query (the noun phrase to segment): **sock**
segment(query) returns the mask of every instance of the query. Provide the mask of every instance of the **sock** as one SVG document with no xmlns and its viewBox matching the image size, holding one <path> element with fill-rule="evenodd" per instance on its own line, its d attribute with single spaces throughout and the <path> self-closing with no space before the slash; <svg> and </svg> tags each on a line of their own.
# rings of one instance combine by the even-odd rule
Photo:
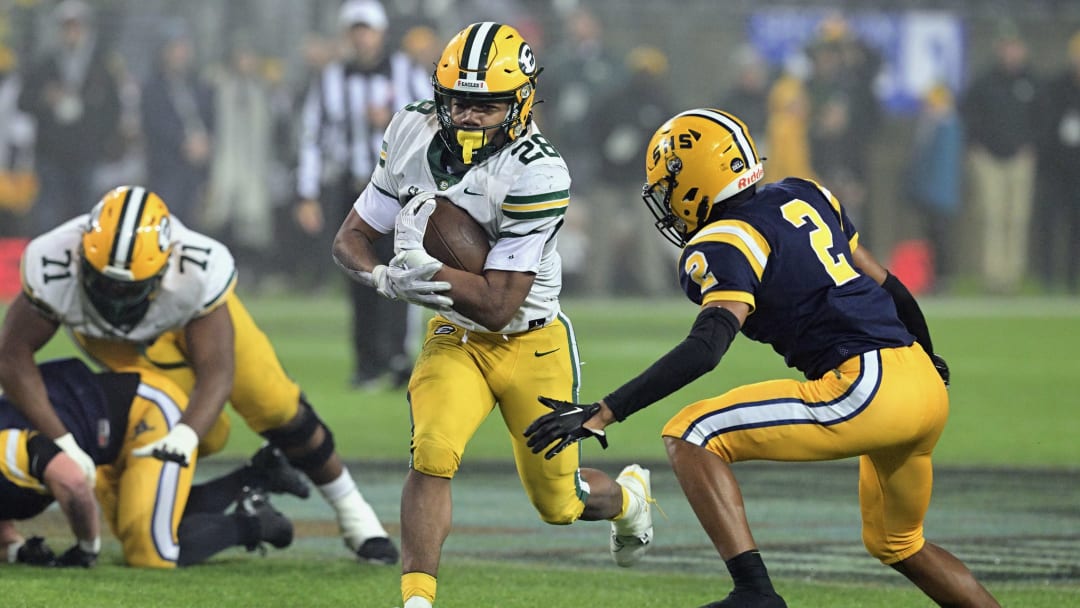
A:
<svg viewBox="0 0 1080 608">
<path fill-rule="evenodd" d="M 319 492 L 336 512 L 338 522 L 347 545 L 354 551 L 368 538 L 389 536 L 371 507 L 363 498 L 347 469 L 343 467 L 341 475 L 334 481 L 318 486 Z"/>
<path fill-rule="evenodd" d="M 612 518 L 617 534 L 630 534 L 634 532 L 624 529 L 627 523 L 636 522 L 638 517 L 647 509 L 647 504 L 643 498 L 628 490 L 620 484 L 623 499 L 622 508 L 619 514 Z"/>
<path fill-rule="evenodd" d="M 732 577 L 736 590 L 743 589 L 753 590 L 765 594 L 774 594 L 775 592 L 766 568 L 758 550 L 750 550 L 725 561 L 728 570 Z"/>
<path fill-rule="evenodd" d="M 434 576 L 421 572 L 410 572 L 402 575 L 401 582 L 402 597 L 405 601 L 405 608 L 427 608 L 433 604 L 435 598 L 437 582 Z"/>
<path fill-rule="evenodd" d="M 196 485 L 192 485 L 184 513 L 188 514 L 201 513 L 223 513 L 240 495 L 244 486 L 250 484 L 250 476 L 243 467 L 235 470 L 225 475 Z"/>
<path fill-rule="evenodd" d="M 187 566 L 202 562 L 222 550 L 235 546 L 248 546 L 259 542 L 259 532 L 258 521 L 254 518 L 245 518 L 236 514 L 194 513 L 185 515 L 178 526 L 178 537 L 180 548 L 177 566 Z"/>
<path fill-rule="evenodd" d="M 8 546 L 7 553 L 8 553 L 7 558 L 8 563 L 16 563 L 19 549 L 25 544 L 25 541 L 21 540 L 10 543 Z"/>
</svg>

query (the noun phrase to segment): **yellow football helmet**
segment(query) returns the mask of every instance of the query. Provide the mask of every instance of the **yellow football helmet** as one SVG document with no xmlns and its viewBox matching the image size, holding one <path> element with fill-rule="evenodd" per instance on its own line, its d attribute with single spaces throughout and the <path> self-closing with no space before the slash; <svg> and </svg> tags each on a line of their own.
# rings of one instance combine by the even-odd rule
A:
<svg viewBox="0 0 1080 608">
<path fill-rule="evenodd" d="M 473 23 L 461 31 L 448 43 L 436 65 L 432 80 L 436 107 L 442 138 L 447 148 L 466 164 L 480 162 L 526 132 L 532 117 L 532 108 L 535 100 L 537 79 L 540 72 L 532 49 L 514 27 L 493 22 Z M 450 103 L 453 98 L 484 102 L 509 102 L 509 109 L 504 120 L 494 127 L 476 128 L 453 124 L 450 112 Z"/>
<path fill-rule="evenodd" d="M 83 232 L 80 253 L 80 283 L 89 301 L 102 317 L 112 325 L 127 332 L 139 322 L 145 314 L 166 270 L 173 245 L 169 210 L 162 199 L 143 187 L 121 186 L 107 193 L 93 208 Z"/>
<path fill-rule="evenodd" d="M 745 124 L 732 114 L 714 109 L 695 109 L 680 113 L 667 121 L 655 133 L 647 147 L 646 168 L 647 179 L 641 195 L 657 220 L 656 227 L 670 241 L 680 247 L 712 217 L 718 204 L 754 186 L 765 173 L 754 142 Z"/>
</svg>

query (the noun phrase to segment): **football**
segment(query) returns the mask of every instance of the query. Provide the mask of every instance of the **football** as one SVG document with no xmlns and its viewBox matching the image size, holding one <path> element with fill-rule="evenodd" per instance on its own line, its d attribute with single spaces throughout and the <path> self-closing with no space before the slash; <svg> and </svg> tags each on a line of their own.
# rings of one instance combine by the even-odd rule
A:
<svg viewBox="0 0 1080 608">
<path fill-rule="evenodd" d="M 423 240 L 424 248 L 429 254 L 450 267 L 476 274 L 483 274 L 484 265 L 490 249 L 487 232 L 467 212 L 444 197 L 437 196 L 435 209 L 429 219 Z"/>
</svg>

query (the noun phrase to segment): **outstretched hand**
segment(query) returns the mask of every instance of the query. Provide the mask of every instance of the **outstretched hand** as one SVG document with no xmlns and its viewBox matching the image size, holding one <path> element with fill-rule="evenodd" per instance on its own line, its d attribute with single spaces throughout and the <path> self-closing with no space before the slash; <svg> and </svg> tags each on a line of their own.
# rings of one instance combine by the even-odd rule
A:
<svg viewBox="0 0 1080 608">
<path fill-rule="evenodd" d="M 538 418 L 527 427 L 524 434 L 528 439 L 527 445 L 534 454 L 538 454 L 551 444 L 557 441 L 556 445 L 547 450 L 544 454 L 545 459 L 552 459 L 567 447 L 586 438 L 595 437 L 604 449 L 608 448 L 605 432 L 584 427 L 584 423 L 590 419 L 600 411 L 601 407 L 598 403 L 580 404 L 539 396 L 538 401 L 553 410 L 553 411 Z"/>
</svg>

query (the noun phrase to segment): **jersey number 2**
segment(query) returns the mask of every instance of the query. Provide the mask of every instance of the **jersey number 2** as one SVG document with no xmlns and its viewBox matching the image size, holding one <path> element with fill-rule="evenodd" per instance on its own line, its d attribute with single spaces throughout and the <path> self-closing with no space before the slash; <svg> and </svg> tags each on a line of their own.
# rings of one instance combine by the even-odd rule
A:
<svg viewBox="0 0 1080 608">
<path fill-rule="evenodd" d="M 815 227 L 810 233 L 811 246 L 825 270 L 838 287 L 856 278 L 858 274 L 843 253 L 834 254 L 830 251 L 835 244 L 834 235 L 817 210 L 804 200 L 796 199 L 784 204 L 781 208 L 783 216 L 788 222 L 797 228 L 802 228 L 808 221 Z"/>
</svg>

